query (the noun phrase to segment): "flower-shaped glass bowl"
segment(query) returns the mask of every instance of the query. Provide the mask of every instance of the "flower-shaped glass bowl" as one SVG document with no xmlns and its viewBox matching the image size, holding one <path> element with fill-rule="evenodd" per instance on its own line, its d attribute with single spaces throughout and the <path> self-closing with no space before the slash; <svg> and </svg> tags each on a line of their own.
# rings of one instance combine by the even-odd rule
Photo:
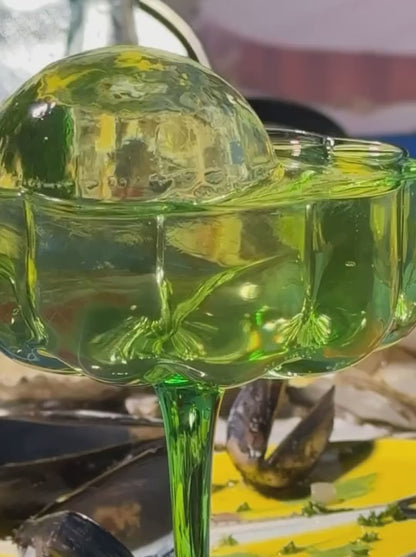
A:
<svg viewBox="0 0 416 557">
<path fill-rule="evenodd" d="M 381 144 L 327 139 L 299 132 L 275 131 L 270 133 L 276 155 L 284 170 L 275 180 L 213 205 L 202 207 L 136 202 L 103 204 L 95 201 L 58 199 L 31 191 L 1 189 L 2 233 L 4 240 L 1 256 L 3 300 L 0 339 L 4 352 L 40 367 L 82 372 L 102 380 L 121 383 L 195 380 L 225 386 L 243 383 L 266 373 L 270 376 L 332 371 L 352 364 L 376 348 L 388 332 L 396 308 L 401 281 L 399 267 L 402 245 L 400 224 L 406 155 L 399 149 Z"/>
<path fill-rule="evenodd" d="M 403 283 L 404 218 L 407 155 L 399 149 L 378 143 L 346 142 L 290 131 L 273 131 L 271 144 L 260 122 L 239 94 L 209 71 L 183 59 L 166 60 L 163 55 L 122 47 L 65 60 L 37 75 L 8 101 L 0 114 L 0 349 L 11 357 L 50 370 L 82 373 L 103 381 L 122 384 L 145 383 L 156 385 L 166 427 L 172 486 L 176 557 L 208 557 L 210 471 L 215 417 L 223 389 L 260 378 L 332 371 L 351 365 L 380 346 L 391 329 Z"/>
</svg>

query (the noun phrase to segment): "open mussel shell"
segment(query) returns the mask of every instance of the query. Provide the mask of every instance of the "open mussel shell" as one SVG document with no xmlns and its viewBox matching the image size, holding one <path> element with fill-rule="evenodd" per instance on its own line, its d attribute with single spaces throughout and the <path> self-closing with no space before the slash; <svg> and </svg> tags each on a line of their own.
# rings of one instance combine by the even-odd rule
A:
<svg viewBox="0 0 416 557">
<path fill-rule="evenodd" d="M 19 463 L 23 465 L 37 460 L 56 459 L 127 443 L 133 440 L 128 428 L 112 427 L 86 427 L 36 423 L 17 420 L 0 420 L 0 442 L 2 449 L 0 453 L 0 469 L 6 465 L 10 466 Z"/>
<path fill-rule="evenodd" d="M 172 531 L 168 465 L 165 445 L 163 440 L 156 440 L 145 443 L 140 443 L 132 447 L 128 457 L 66 496 L 61 498 L 45 508 L 38 514 L 38 518 L 59 512 L 68 511 L 80 513 L 89 517 L 117 538 L 131 551 L 153 544 L 169 535 Z"/>
<path fill-rule="evenodd" d="M 33 517 L 40 519 L 64 512 L 77 512 L 94 520 L 132 550 L 152 544 L 171 533 L 171 514 L 167 458 L 164 439 L 148 441 L 128 441 L 128 429 L 116 428 L 113 432 L 113 445 L 109 445 L 111 438 L 109 428 L 68 428 L 21 422 L 7 422 L 0 429 L 4 435 L 11 435 L 13 426 L 13 437 L 24 441 L 26 432 L 26 441 L 16 445 L 15 450 L 9 454 L 16 462 L 3 463 L 0 467 L 0 512 L 1 536 L 9 536 L 17 528 L 24 532 L 25 525 L 30 525 L 30 532 L 35 532 L 38 524 L 44 536 L 48 522 L 33 522 Z M 32 452 L 28 440 L 31 431 L 36 442 L 44 437 L 43 444 L 34 442 Z M 65 452 L 66 442 L 69 449 L 77 448 L 76 453 Z M 51 454 L 54 447 L 55 455 Z"/>
<path fill-rule="evenodd" d="M 25 422 L 2 420 L 0 424 L 0 445 L 2 449 L 0 459 L 0 534 L 9 535 L 12 529 L 57 498 L 77 488 L 128 456 L 132 444 L 128 430 L 119 428 L 108 428 L 66 427 Z"/>
<path fill-rule="evenodd" d="M 8 420 L 0 420 L 0 445 L 3 449 L 0 453 L 0 535 L 10 535 L 12 529 L 59 498 L 78 489 L 124 461 L 137 455 L 148 442 L 136 437 L 135 429 L 116 426 L 107 427 L 67 426 Z M 155 442 L 158 446 L 164 446 L 163 429 Z"/>
<path fill-rule="evenodd" d="M 7 373 L 0 373 L 0 441 L 2 448 L 0 455 L 0 535 L 7 536 L 33 516 L 45 517 L 57 510 L 68 511 L 77 510 L 104 525 L 116 520 L 112 527 L 117 536 L 121 529 L 131 545 L 135 549 L 169 534 L 171 530 L 171 517 L 168 476 L 163 427 L 153 391 L 144 389 L 117 389 L 80 377 L 51 375 L 7 362 Z"/>
<path fill-rule="evenodd" d="M 64 512 L 47 516 L 40 519 L 28 521 L 17 533 L 16 540 L 22 551 L 22 556 L 34 557 L 132 557 L 131 552 L 119 541 L 105 530 L 86 517 L 76 513 Z"/>
<path fill-rule="evenodd" d="M 280 489 L 292 486 L 307 476 L 316 464 L 326 448 L 332 431 L 335 411 L 334 406 L 334 388 L 329 389 L 307 415 L 270 455 L 266 457 L 272 424 L 284 387 L 284 383 L 265 380 L 261 380 L 248 385 L 241 390 L 232 406 L 228 423 L 226 448 L 234 464 L 241 474 L 244 480 L 261 490 L 268 489 Z"/>
</svg>

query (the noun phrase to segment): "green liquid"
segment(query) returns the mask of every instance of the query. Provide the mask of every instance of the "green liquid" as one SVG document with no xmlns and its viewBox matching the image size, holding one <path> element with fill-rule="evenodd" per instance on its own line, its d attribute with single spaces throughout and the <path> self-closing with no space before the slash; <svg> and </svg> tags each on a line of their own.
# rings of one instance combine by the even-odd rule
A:
<svg viewBox="0 0 416 557">
<path fill-rule="evenodd" d="M 318 201 L 221 215 L 199 214 L 152 216 L 130 210 L 113 218 L 109 212 L 97 219 L 88 211 L 68 211 L 56 204 L 40 201 L 26 207 L 31 248 L 28 256 L 27 284 L 18 297 L 30 326 L 29 342 L 22 346 L 19 338 L 18 348 L 29 353 L 36 345 L 40 365 L 50 357 L 61 361 L 63 365 L 101 380 L 117 383 L 158 383 L 162 380 L 190 380 L 225 387 L 247 382 L 268 373 L 320 373 L 349 366 L 363 357 L 377 345 L 388 330 L 397 299 L 398 240 L 396 230 L 396 191 L 379 197 L 350 200 Z"/>
</svg>

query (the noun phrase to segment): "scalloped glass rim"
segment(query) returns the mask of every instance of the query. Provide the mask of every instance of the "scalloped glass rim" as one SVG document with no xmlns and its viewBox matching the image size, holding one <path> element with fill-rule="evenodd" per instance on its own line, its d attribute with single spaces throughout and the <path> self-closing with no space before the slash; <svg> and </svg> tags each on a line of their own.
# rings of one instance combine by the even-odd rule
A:
<svg viewBox="0 0 416 557">
<path fill-rule="evenodd" d="M 401 163 L 409 158 L 409 154 L 407 150 L 401 147 L 392 144 L 377 141 L 349 138 L 337 138 L 327 137 L 328 149 L 333 153 L 346 159 L 361 156 L 366 156 L 373 161 L 377 160 L 379 164 L 383 164 L 383 168 L 390 168 Z"/>
<path fill-rule="evenodd" d="M 267 126 L 266 130 L 272 141 L 273 146 L 279 148 L 280 142 L 285 140 L 293 144 L 298 143 L 304 146 L 310 147 L 320 145 L 325 145 L 328 151 L 347 156 L 351 154 L 362 155 L 367 155 L 375 159 L 382 159 L 388 164 L 394 164 L 402 162 L 409 157 L 408 151 L 404 148 L 389 143 L 372 140 L 333 137 L 313 132 L 308 132 L 303 130 L 286 128 L 274 126 Z"/>
<path fill-rule="evenodd" d="M 336 138 L 317 133 L 300 130 L 273 126 L 265 128 L 276 151 L 281 150 L 290 151 L 290 157 L 296 158 L 305 149 L 322 149 L 323 161 L 321 167 L 325 167 L 332 157 L 336 157 L 338 161 L 347 165 L 357 163 L 367 167 L 370 172 L 375 168 L 380 171 L 400 172 L 405 162 L 410 158 L 407 150 L 393 144 L 369 140 L 350 138 Z M 223 202 L 214 201 L 210 202 L 200 202 L 140 200 L 101 200 L 81 198 L 67 200 L 32 191 L 21 185 L 15 189 L 4 188 L 0 187 L 0 197 L 29 197 L 36 202 L 57 205 L 68 212 L 93 209 L 97 212 L 120 209 L 124 214 L 127 207 L 141 209 L 152 214 L 186 213 L 198 211 L 240 211 L 243 207 L 238 203 L 234 206 L 231 199 L 227 199 Z M 386 189 L 382 193 L 390 192 L 401 187 L 401 181 L 397 180 L 393 186 Z M 292 195 L 287 199 L 287 203 L 295 203 L 297 198 Z M 262 183 L 270 186 L 270 177 L 264 179 Z M 362 193 L 356 197 L 366 197 L 365 187 Z M 284 199 L 280 198 L 276 205 L 284 204 Z M 351 179 L 347 178 L 348 186 L 353 186 Z M 366 178 L 370 187 L 373 180 Z M 330 200 L 333 196 L 329 195 L 327 199 Z M 241 193 L 237 196 L 241 199 Z"/>
</svg>

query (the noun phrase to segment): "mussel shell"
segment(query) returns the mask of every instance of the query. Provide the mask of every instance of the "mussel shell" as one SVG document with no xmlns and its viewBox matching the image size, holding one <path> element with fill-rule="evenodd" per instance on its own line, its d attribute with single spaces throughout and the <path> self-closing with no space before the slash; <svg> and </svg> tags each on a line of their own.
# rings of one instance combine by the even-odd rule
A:
<svg viewBox="0 0 416 557">
<path fill-rule="evenodd" d="M 132 557 L 131 553 L 114 537 L 88 518 L 76 513 L 67 512 L 52 515 L 36 520 L 28 521 L 17 533 L 16 540 L 22 551 L 23 556 L 50 557 Z"/>
<path fill-rule="evenodd" d="M 90 482 L 84 485 L 72 494 L 45 508 L 39 516 L 65 511 L 71 511 L 86 515 L 111 533 L 127 547 L 132 550 L 148 545 L 168 535 L 172 530 L 168 467 L 165 443 L 161 440 L 155 440 L 135 446 L 128 458 Z"/>
<path fill-rule="evenodd" d="M 139 442 L 133 443 L 127 428 L 113 427 L 65 427 L 16 421 L 0 420 L 0 506 L 0 534 L 9 535 L 11 529 L 34 513 L 38 512 L 57 498 L 79 487 L 128 457 Z"/>
<path fill-rule="evenodd" d="M 78 511 L 106 526 L 120 539 L 128 542 L 130 548 L 141 547 L 171 533 L 171 515 L 167 461 L 164 438 L 145 441 L 135 438 L 135 429 L 120 426 L 108 427 L 64 426 L 20 421 L 0 420 L 0 445 L 3 449 L 0 454 L 0 535 L 6 536 L 32 516 L 44 517 L 56 511 Z"/>
<path fill-rule="evenodd" d="M 272 423 L 283 387 L 283 382 L 276 386 L 273 381 L 262 380 L 243 387 L 233 404 L 228 421 L 226 448 L 233 462 L 245 481 L 260 490 L 272 490 L 292 487 L 306 478 L 326 449 L 333 427 L 334 413 L 334 388 L 330 389 L 292 431 L 266 459 L 266 455 Z"/>
<path fill-rule="evenodd" d="M 108 427 L 63 426 L 59 425 L 27 422 L 19 420 L 0 420 L 0 467 L 6 464 L 27 463 L 40 459 L 57 458 L 95 450 L 107 447 L 127 443 L 132 439 L 128 428 Z"/>
</svg>

